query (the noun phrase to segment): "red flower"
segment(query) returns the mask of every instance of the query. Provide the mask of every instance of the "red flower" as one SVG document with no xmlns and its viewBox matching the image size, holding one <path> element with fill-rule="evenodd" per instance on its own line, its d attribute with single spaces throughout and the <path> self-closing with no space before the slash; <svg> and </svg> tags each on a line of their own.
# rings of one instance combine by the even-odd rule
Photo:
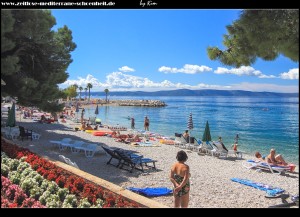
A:
<svg viewBox="0 0 300 217">
<path fill-rule="evenodd" d="M 9 208 L 17 208 L 18 206 L 18 204 L 16 203 L 10 203 L 9 206 Z"/>
<path fill-rule="evenodd" d="M 66 178 L 65 177 L 61 175 L 62 176 L 57 177 L 55 181 L 58 185 L 59 187 L 63 188 L 66 182 Z"/>
<path fill-rule="evenodd" d="M 104 201 L 103 208 L 114 207 L 140 207 L 137 203 L 129 201 L 121 196 L 118 196 L 108 190 L 104 190 L 102 187 L 88 181 L 83 178 L 73 174 L 68 171 L 58 167 L 54 164 L 44 159 L 32 152 L 27 149 L 19 147 L 14 144 L 8 144 L 2 138 L 1 143 L 1 151 L 5 152 L 10 158 L 16 158 L 18 159 L 26 155 L 26 162 L 28 162 L 34 170 L 35 170 L 45 178 L 51 181 L 54 180 L 60 187 L 64 187 L 69 189 L 71 193 L 75 194 L 78 197 L 82 197 L 87 198 L 89 202 L 94 204 L 98 198 Z M 1 207 L 17 207 L 17 203 L 9 203 L 9 200 L 1 196 Z M 22 206 L 28 206 L 41 207 L 37 202 L 32 206 L 32 201 L 28 200 Z M 23 203 L 24 200 L 22 192 L 16 196 L 18 197 L 13 198 Z M 3 184 L 1 187 L 3 188 Z"/>
</svg>

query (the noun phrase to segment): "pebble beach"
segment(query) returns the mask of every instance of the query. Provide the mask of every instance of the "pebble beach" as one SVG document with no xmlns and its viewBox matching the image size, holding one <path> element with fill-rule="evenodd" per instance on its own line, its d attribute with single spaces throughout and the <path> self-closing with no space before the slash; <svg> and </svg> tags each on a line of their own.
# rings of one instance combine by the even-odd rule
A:
<svg viewBox="0 0 300 217">
<path fill-rule="evenodd" d="M 29 119 L 23 119 L 17 114 L 17 125 L 20 125 L 41 135 L 40 139 L 31 141 L 25 139 L 24 141 L 18 140 L 13 142 L 27 148 L 40 155 L 55 160 L 59 160 L 59 155 L 63 155 L 76 162 L 80 169 L 91 174 L 120 186 L 124 188 L 129 187 L 167 187 L 172 189 L 172 184 L 169 179 L 169 174 L 172 164 L 176 162 L 176 154 L 181 149 L 172 145 L 161 144 L 156 147 L 135 147 L 128 144 L 117 142 L 112 138 L 104 136 L 94 136 L 83 131 L 75 131 L 74 128 L 79 125 L 68 120 L 67 123 L 51 124 L 42 124 L 34 122 Z M 191 184 L 189 207 L 196 208 L 266 208 L 270 206 L 282 203 L 281 198 L 265 198 L 266 192 L 255 188 L 231 181 L 231 178 L 249 179 L 249 180 L 284 189 L 286 194 L 294 195 L 299 194 L 299 167 L 297 164 L 295 172 L 282 175 L 278 175 L 265 171 L 259 171 L 245 168 L 243 165 L 248 159 L 253 159 L 255 156 L 244 154 L 242 160 L 231 155 L 225 159 L 204 155 L 199 155 L 193 151 L 184 149 L 188 155 L 187 163 L 190 167 L 191 176 L 190 180 Z M 71 138 L 110 147 L 116 147 L 136 151 L 145 157 L 157 160 L 156 166 L 157 170 L 147 169 L 143 172 L 135 170 L 131 173 L 126 170 L 120 169 L 106 163 L 110 158 L 103 152 L 97 153 L 91 158 L 86 158 L 84 153 L 72 153 L 69 149 L 61 152 L 58 148 L 51 145 L 50 140 L 60 140 L 64 138 Z M 173 195 L 153 198 L 152 199 L 173 208 Z M 129 131 L 122 131 L 123 135 Z M 286 201 L 291 202 L 289 197 Z"/>
</svg>

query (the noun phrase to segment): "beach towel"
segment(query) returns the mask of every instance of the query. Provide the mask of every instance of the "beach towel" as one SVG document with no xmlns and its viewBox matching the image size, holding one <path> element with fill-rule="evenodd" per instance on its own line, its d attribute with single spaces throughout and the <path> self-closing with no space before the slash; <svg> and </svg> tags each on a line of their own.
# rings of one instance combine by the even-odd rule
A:
<svg viewBox="0 0 300 217">
<path fill-rule="evenodd" d="M 154 144 L 150 142 L 132 142 L 131 145 L 137 147 L 160 147 L 160 145 Z"/>
<path fill-rule="evenodd" d="M 128 187 L 127 189 L 136 193 L 140 194 L 144 196 L 151 197 L 155 197 L 168 195 L 172 193 L 172 190 L 165 187 L 160 187 L 144 188 L 140 188 Z"/>
<path fill-rule="evenodd" d="M 268 195 L 274 195 L 283 193 L 285 190 L 265 184 L 251 181 L 246 179 L 232 178 L 231 179 L 232 181 L 237 182 L 241 184 L 242 184 L 253 187 L 260 190 L 266 191 Z"/>
</svg>

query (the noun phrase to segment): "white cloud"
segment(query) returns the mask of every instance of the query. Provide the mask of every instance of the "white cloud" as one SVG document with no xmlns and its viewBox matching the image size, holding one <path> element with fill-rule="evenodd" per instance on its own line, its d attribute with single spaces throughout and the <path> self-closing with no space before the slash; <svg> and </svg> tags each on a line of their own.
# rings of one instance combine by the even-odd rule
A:
<svg viewBox="0 0 300 217">
<path fill-rule="evenodd" d="M 80 77 L 76 80 L 68 80 L 60 86 L 64 88 L 73 84 L 76 84 L 85 88 L 89 82 L 93 85 L 92 91 L 103 91 L 106 87 L 111 91 L 155 91 L 162 90 L 185 89 L 205 89 L 228 90 L 235 90 L 260 91 L 274 92 L 297 93 L 298 91 L 298 86 L 296 85 L 294 86 L 270 84 L 266 83 L 249 83 L 245 82 L 237 84 L 225 85 L 209 84 L 201 83 L 194 85 L 185 84 L 181 83 L 175 83 L 168 80 L 164 80 L 160 82 L 153 81 L 148 78 L 140 77 L 127 74 L 120 72 L 112 72 L 106 76 L 106 81 L 102 83 L 96 78 L 92 75 L 88 74 L 86 78 L 82 78 Z M 259 75 L 262 76 L 262 74 Z"/>
<path fill-rule="evenodd" d="M 134 69 L 127 66 L 124 66 L 118 69 L 122 72 L 134 72 L 135 70 Z"/>
<path fill-rule="evenodd" d="M 252 67 L 248 66 L 242 66 L 239 68 L 234 68 L 230 69 L 219 67 L 213 72 L 216 74 L 234 74 L 240 76 L 253 76 L 261 78 L 276 78 L 276 76 L 272 75 L 266 75 L 261 72 L 262 71 L 256 70 Z"/>
<path fill-rule="evenodd" d="M 295 69 L 291 69 L 287 72 L 284 72 L 279 75 L 280 78 L 285 79 L 291 79 L 289 80 L 299 79 L 299 69 L 297 68 L 293 68 Z"/>
<path fill-rule="evenodd" d="M 281 85 L 265 83 L 252 83 L 244 82 L 242 83 L 236 84 L 232 84 L 231 87 L 232 90 L 241 90 L 259 92 L 271 92 L 290 93 L 298 93 L 299 86 L 295 85 L 294 86 L 286 85 Z"/>
<path fill-rule="evenodd" d="M 75 84 L 77 84 L 80 88 L 80 86 L 84 88 L 86 87 L 88 83 L 90 83 L 95 87 L 99 86 L 99 87 L 104 85 L 106 85 L 98 81 L 98 79 L 97 79 L 92 75 L 88 74 L 86 78 L 78 77 L 78 79 L 76 80 L 68 80 L 66 81 L 61 85 L 65 86 L 69 86 Z"/>
<path fill-rule="evenodd" d="M 195 65 L 185 64 L 183 68 L 177 69 L 179 68 L 174 68 L 163 66 L 158 69 L 159 72 L 170 73 L 177 73 L 194 74 L 199 73 L 207 71 L 212 71 L 212 68 L 205 66 L 202 65 L 202 66 Z"/>
<path fill-rule="evenodd" d="M 76 80 L 68 80 L 61 85 L 66 87 L 70 85 L 76 84 L 79 86 L 86 87 L 87 83 L 91 83 L 93 86 L 92 91 L 101 91 L 105 88 L 109 88 L 111 90 L 147 90 L 149 91 L 173 89 L 181 89 L 185 88 L 190 89 L 228 89 L 230 86 L 210 85 L 201 83 L 196 85 L 192 85 L 179 83 L 174 83 L 170 81 L 166 80 L 159 82 L 155 82 L 147 78 L 140 77 L 131 75 L 125 74 L 121 72 L 114 72 L 107 75 L 104 83 L 101 82 L 96 78 L 92 75 L 88 74 L 85 79 L 80 77 Z"/>
</svg>

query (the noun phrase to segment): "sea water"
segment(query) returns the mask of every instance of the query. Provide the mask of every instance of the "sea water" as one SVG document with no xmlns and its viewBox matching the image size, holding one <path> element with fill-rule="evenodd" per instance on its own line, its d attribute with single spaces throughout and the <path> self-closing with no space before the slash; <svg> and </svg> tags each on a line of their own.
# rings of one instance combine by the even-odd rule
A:
<svg viewBox="0 0 300 217">
<path fill-rule="evenodd" d="M 135 117 L 135 128 L 138 130 L 143 130 L 143 125 L 144 117 L 148 116 L 150 120 L 150 131 L 173 137 L 175 132 L 180 133 L 187 129 L 188 117 L 191 112 L 194 127 L 190 132 L 191 136 L 201 139 L 205 128 L 206 121 L 208 121 L 213 142 L 218 140 L 219 135 L 228 149 L 232 149 L 232 144 L 237 133 L 239 136 L 239 142 L 238 150 L 242 150 L 252 155 L 257 151 L 266 156 L 271 148 L 275 148 L 277 153 L 281 153 L 287 161 L 299 164 L 299 99 L 296 97 L 240 97 L 204 97 L 200 96 L 174 97 L 131 97 L 112 96 L 109 100 L 126 99 L 145 99 L 162 100 L 168 105 L 164 107 L 147 107 L 117 106 L 99 106 L 99 114 L 96 116 L 101 119 L 104 124 L 125 126 L 130 129 L 130 117 Z M 85 117 L 94 116 L 95 107 L 86 110 Z M 93 95 L 90 97 L 103 99 L 106 97 Z"/>
</svg>

